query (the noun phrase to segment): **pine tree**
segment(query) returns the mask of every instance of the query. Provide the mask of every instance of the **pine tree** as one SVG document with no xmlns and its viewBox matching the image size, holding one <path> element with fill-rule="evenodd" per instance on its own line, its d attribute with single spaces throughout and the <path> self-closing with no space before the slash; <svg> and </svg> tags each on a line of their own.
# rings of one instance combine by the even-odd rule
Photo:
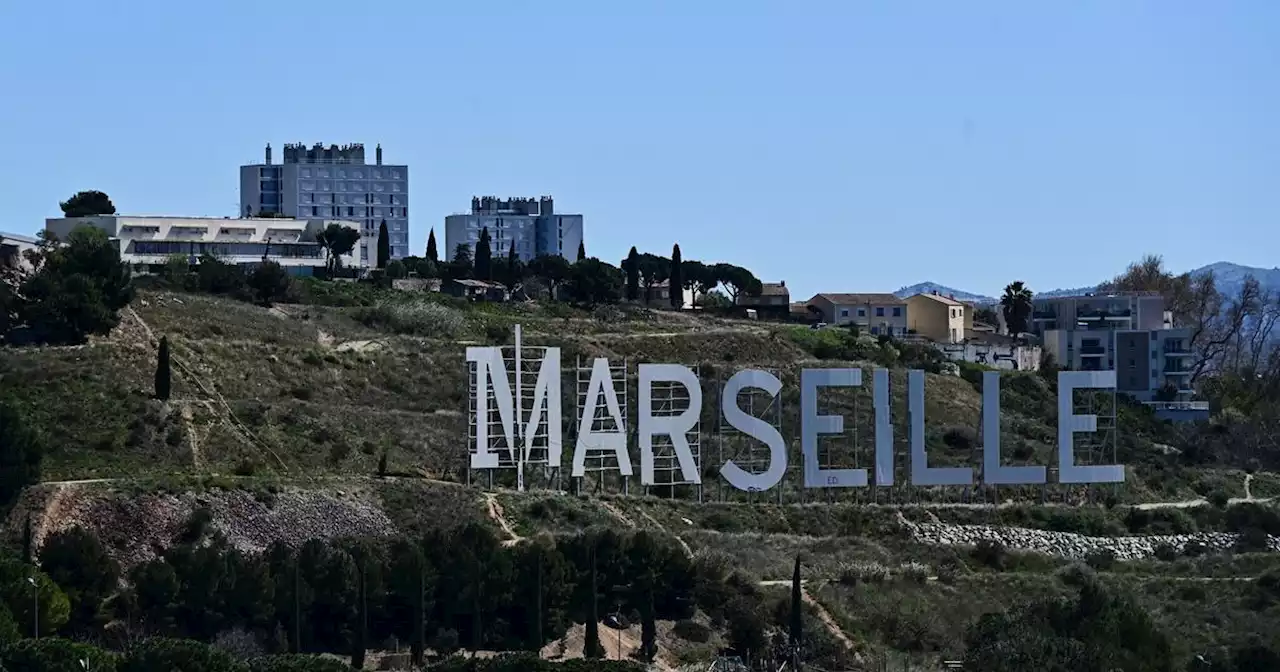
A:
<svg viewBox="0 0 1280 672">
<path fill-rule="evenodd" d="M 598 582 L 597 575 L 595 543 L 594 539 L 589 553 L 590 579 L 590 600 L 588 616 L 585 626 L 584 658 L 593 659 L 603 658 L 603 652 L 599 634 L 598 595 Z"/>
<path fill-rule="evenodd" d="M 792 587 L 789 642 L 793 664 L 798 665 L 799 661 L 799 654 L 802 644 L 802 598 L 800 557 L 795 559 Z"/>
<path fill-rule="evenodd" d="M 386 222 L 384 218 L 380 223 L 377 244 L 377 250 L 376 267 L 384 270 L 390 259 L 390 249 L 389 236 Z"/>
<path fill-rule="evenodd" d="M 157 399 L 166 401 L 170 399 L 171 391 L 171 368 L 169 347 L 167 336 L 162 336 L 159 345 L 157 366 L 155 374 L 155 395 Z"/>
<path fill-rule="evenodd" d="M 577 253 L 576 261 L 582 261 L 586 259 L 585 246 L 583 241 L 580 241 L 578 248 Z"/>
<path fill-rule="evenodd" d="M 476 278 L 482 280 L 492 280 L 492 262 L 491 242 L 490 235 L 487 227 L 483 228 L 476 246 L 474 254 L 474 270 Z"/>
<path fill-rule="evenodd" d="M 368 584 L 367 553 L 361 548 L 357 553 L 357 586 L 358 590 L 357 619 L 353 641 L 353 648 L 351 656 L 351 667 L 356 670 L 361 670 L 364 666 L 367 644 L 368 616 Z"/>
<path fill-rule="evenodd" d="M 630 250 L 625 263 L 626 283 L 626 290 L 625 295 L 627 300 L 632 301 L 638 300 L 639 296 L 639 261 L 640 257 L 635 245 Z"/>
<path fill-rule="evenodd" d="M 670 305 L 674 308 L 679 309 L 683 309 L 683 284 L 681 268 L 682 264 L 681 256 L 681 252 L 678 244 L 674 244 L 671 259 L 671 266 L 669 276 L 669 293 Z"/>
<path fill-rule="evenodd" d="M 434 228 L 430 229 L 426 250 L 426 258 L 433 263 L 437 263 L 439 262 L 436 238 L 434 234 Z"/>
</svg>

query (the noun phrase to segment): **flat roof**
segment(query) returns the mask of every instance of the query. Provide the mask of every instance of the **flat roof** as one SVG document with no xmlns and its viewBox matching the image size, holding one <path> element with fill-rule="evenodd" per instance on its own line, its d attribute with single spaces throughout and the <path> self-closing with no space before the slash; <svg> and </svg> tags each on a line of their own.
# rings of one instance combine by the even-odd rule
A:
<svg viewBox="0 0 1280 672">
<path fill-rule="evenodd" d="M 33 236 L 27 236 L 18 234 L 14 234 L 0 231 L 0 241 L 12 241 L 34 245 L 39 244 L 39 239 Z"/>
</svg>

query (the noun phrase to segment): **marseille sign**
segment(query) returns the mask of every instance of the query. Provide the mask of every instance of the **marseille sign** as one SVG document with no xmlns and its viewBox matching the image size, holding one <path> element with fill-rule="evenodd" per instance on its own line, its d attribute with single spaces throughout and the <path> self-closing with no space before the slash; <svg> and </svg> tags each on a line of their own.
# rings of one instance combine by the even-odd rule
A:
<svg viewBox="0 0 1280 672">
<path fill-rule="evenodd" d="M 469 418 L 474 439 L 470 451 L 471 469 L 499 469 L 503 458 L 519 469 L 521 489 L 530 437 L 540 436 L 544 464 L 559 467 L 563 458 L 560 349 L 540 347 L 534 361 L 523 361 L 518 326 L 516 346 L 508 359 L 502 347 L 467 347 L 466 360 L 473 367 L 474 403 Z M 875 423 L 874 478 L 863 468 L 823 468 L 819 456 L 819 438 L 844 432 L 844 417 L 819 414 L 818 401 L 821 389 L 859 387 L 866 381 L 860 368 L 814 368 L 800 371 L 800 432 L 804 488 L 851 488 L 894 485 L 894 430 L 891 421 L 889 370 L 876 368 L 871 376 Z M 683 364 L 647 363 L 637 365 L 638 391 L 636 424 L 641 484 L 655 486 L 655 439 L 673 448 L 677 474 L 684 483 L 701 484 L 701 472 L 690 446 L 689 434 L 697 435 L 703 403 L 702 385 L 694 371 Z M 720 410 L 729 425 L 769 449 L 767 468 L 748 470 L 728 459 L 718 472 L 732 487 L 745 491 L 767 491 L 781 483 L 789 465 L 786 444 L 778 428 L 738 407 L 739 393 L 754 389 L 775 400 L 783 384 L 772 372 L 746 368 L 735 373 L 724 384 Z M 583 477 L 588 458 L 608 455 L 621 476 L 633 476 L 626 419 L 609 359 L 597 357 L 592 363 L 573 448 L 571 475 Z M 1073 412 L 1073 392 L 1078 389 L 1115 389 L 1115 371 L 1061 371 L 1058 375 L 1058 484 L 1123 483 L 1123 465 L 1076 465 L 1074 457 L 1074 434 L 1097 431 L 1097 416 Z M 925 373 L 914 369 L 907 375 L 907 395 L 910 484 L 916 486 L 975 485 L 975 474 L 972 467 L 930 467 L 925 444 Z M 984 438 L 982 480 L 986 485 L 1047 484 L 1046 466 L 1005 466 L 1000 458 L 1000 372 L 983 372 L 982 434 Z M 655 414 L 655 390 L 681 389 L 688 405 L 675 414 Z M 600 411 L 612 421 L 609 432 L 594 427 Z M 531 407 L 523 379 L 533 375 Z M 509 358 L 515 367 L 514 383 L 507 366 Z M 524 374 L 531 362 L 537 371 Z"/>
</svg>

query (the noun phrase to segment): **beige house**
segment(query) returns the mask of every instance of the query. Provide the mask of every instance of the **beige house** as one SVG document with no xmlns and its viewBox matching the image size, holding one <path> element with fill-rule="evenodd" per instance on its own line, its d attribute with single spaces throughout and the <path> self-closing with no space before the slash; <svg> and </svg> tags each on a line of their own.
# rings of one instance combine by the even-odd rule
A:
<svg viewBox="0 0 1280 672">
<path fill-rule="evenodd" d="M 972 316 L 969 307 L 953 298 L 936 293 L 922 293 L 909 297 L 906 301 L 910 318 L 908 328 L 917 334 L 938 343 L 959 343 L 964 341 L 966 334 L 966 322 L 971 325 Z"/>
<path fill-rule="evenodd" d="M 908 329 L 908 304 L 891 293 L 848 294 L 819 293 L 807 302 L 809 309 L 825 323 L 839 325 L 855 325 L 873 335 L 905 336 Z"/>
<path fill-rule="evenodd" d="M 761 313 L 776 317 L 784 317 L 790 312 L 790 293 L 784 281 L 776 283 L 762 283 L 761 293 L 757 296 L 740 295 L 735 303 L 740 307 L 754 309 Z"/>
</svg>

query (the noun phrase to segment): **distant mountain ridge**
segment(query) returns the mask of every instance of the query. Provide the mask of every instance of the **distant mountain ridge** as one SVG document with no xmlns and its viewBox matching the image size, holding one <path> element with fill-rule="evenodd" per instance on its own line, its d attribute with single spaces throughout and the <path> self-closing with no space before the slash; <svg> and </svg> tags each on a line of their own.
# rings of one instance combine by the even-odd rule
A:
<svg viewBox="0 0 1280 672">
<path fill-rule="evenodd" d="M 1213 263 L 1190 271 L 1192 275 L 1199 276 L 1211 272 L 1215 277 L 1218 290 L 1228 295 L 1238 292 L 1246 277 L 1251 275 L 1258 280 L 1264 290 L 1280 292 L 1280 268 L 1272 268 L 1252 267 L 1223 261 Z M 958 300 L 981 304 L 998 303 L 998 298 L 965 291 L 928 281 L 901 288 L 893 293 L 900 298 L 906 298 L 915 294 L 936 292 L 940 294 L 952 296 Z M 1097 285 L 1073 288 L 1036 291 L 1034 296 L 1041 297 L 1074 296 L 1097 292 Z"/>
<path fill-rule="evenodd" d="M 924 282 L 901 288 L 893 293 L 900 298 L 905 298 L 923 293 L 935 293 L 945 296 L 949 296 L 960 301 L 979 303 L 994 303 L 998 299 L 949 287 L 932 282 Z"/>
</svg>

